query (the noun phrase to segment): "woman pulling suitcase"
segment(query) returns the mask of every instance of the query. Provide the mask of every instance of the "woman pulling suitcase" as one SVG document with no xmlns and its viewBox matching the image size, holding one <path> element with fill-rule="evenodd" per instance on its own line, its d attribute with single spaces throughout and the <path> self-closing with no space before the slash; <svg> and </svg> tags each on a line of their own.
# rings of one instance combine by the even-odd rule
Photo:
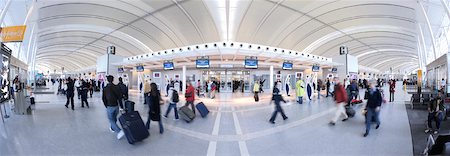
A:
<svg viewBox="0 0 450 156">
<path fill-rule="evenodd" d="M 147 129 L 150 129 L 150 122 L 151 120 L 156 121 L 158 121 L 160 133 L 162 134 L 164 131 L 161 119 L 161 112 L 160 105 L 162 100 L 161 97 L 160 92 L 158 89 L 156 84 L 155 83 L 151 83 L 150 85 L 151 91 L 145 96 L 145 100 L 146 102 L 149 106 L 149 117 L 146 124 Z"/>
</svg>

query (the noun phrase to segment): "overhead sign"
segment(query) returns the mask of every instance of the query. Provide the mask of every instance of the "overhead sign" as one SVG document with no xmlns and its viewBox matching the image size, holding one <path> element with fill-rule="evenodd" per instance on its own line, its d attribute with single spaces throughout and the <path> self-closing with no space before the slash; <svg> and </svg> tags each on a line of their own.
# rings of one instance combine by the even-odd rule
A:
<svg viewBox="0 0 450 156">
<path fill-rule="evenodd" d="M 2 42 L 22 42 L 23 40 L 26 29 L 26 26 L 24 25 L 22 26 L 14 26 L 6 27 L 2 28 L 0 34 L 1 34 Z"/>
</svg>

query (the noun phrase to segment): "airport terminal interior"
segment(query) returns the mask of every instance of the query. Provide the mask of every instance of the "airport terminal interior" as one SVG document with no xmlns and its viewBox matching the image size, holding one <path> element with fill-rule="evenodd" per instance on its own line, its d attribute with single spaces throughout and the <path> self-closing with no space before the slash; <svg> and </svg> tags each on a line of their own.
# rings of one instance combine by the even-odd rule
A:
<svg viewBox="0 0 450 156">
<path fill-rule="evenodd" d="M 0 119 L 0 156 L 123 155 L 237 156 L 332 155 L 355 156 L 368 155 L 393 156 L 450 155 L 450 19 L 450 0 L 76 0 L 0 0 Z"/>
</svg>

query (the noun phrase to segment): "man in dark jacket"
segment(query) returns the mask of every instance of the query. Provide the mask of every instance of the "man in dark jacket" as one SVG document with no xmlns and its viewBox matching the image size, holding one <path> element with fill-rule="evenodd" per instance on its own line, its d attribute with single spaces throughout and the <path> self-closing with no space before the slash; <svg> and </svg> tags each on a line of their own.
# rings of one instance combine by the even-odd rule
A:
<svg viewBox="0 0 450 156">
<path fill-rule="evenodd" d="M 67 84 L 66 82 L 67 88 L 66 93 L 67 101 L 65 106 L 67 109 L 70 102 L 71 106 L 71 109 L 74 110 L 74 98 L 73 100 L 74 96 L 74 81 L 69 77 L 67 80 Z"/>
<path fill-rule="evenodd" d="M 329 95 L 329 91 L 331 83 L 329 78 L 327 78 L 326 83 L 326 97 L 330 96 Z"/>
<path fill-rule="evenodd" d="M 119 104 L 118 100 L 120 99 L 122 95 L 119 88 L 115 85 L 112 83 L 114 78 L 113 76 L 109 75 L 107 78 L 108 84 L 104 87 L 103 91 L 102 100 L 107 110 L 107 113 L 110 124 L 110 130 L 113 132 L 118 133 L 117 135 L 117 139 L 121 139 L 124 135 L 124 133 L 119 127 L 116 122 L 117 122 L 117 116 L 119 112 Z"/>
<path fill-rule="evenodd" d="M 364 135 L 365 138 L 368 134 L 369 134 L 372 122 L 372 118 L 374 118 L 376 123 L 377 124 L 376 129 L 378 129 L 380 125 L 379 117 L 379 113 L 382 102 L 383 99 L 380 91 L 376 88 L 374 84 L 369 84 L 369 94 L 366 107 L 367 112 L 366 117 L 366 131 Z"/>
<path fill-rule="evenodd" d="M 277 83 L 279 82 L 275 82 L 274 88 L 273 91 L 272 101 L 274 101 L 275 105 L 275 110 L 272 115 L 269 121 L 270 123 L 275 124 L 275 122 L 274 122 L 278 113 L 282 114 L 283 120 L 289 119 L 288 118 L 285 114 L 281 106 L 280 107 L 280 103 L 282 100 L 285 104 L 286 102 L 281 95 L 280 90 L 276 87 L 278 86 Z"/>
</svg>

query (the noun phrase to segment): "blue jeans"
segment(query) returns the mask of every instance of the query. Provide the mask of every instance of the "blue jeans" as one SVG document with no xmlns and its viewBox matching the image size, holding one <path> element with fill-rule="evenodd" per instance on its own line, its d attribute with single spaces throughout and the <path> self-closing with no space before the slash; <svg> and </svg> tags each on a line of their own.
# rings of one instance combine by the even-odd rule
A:
<svg viewBox="0 0 450 156">
<path fill-rule="evenodd" d="M 275 110 L 272 115 L 270 119 L 271 122 L 274 122 L 278 113 L 282 113 L 281 114 L 283 118 L 284 119 L 288 118 L 287 117 L 284 112 L 280 105 L 279 104 L 275 104 Z"/>
<path fill-rule="evenodd" d="M 371 131 L 370 130 L 372 122 L 372 119 L 374 116 L 376 124 L 379 125 L 380 125 L 379 116 L 379 110 L 377 113 L 376 108 L 367 108 L 366 125 L 366 132 L 367 134 Z"/>
<path fill-rule="evenodd" d="M 310 85 L 307 85 L 307 91 L 308 99 L 311 100 L 312 90 Z"/>
<path fill-rule="evenodd" d="M 164 131 L 162 123 L 162 120 L 160 120 L 158 121 L 160 133 L 162 134 Z M 147 129 L 150 129 L 150 123 L 151 121 L 150 116 L 149 114 L 149 119 L 147 121 L 146 125 Z"/>
<path fill-rule="evenodd" d="M 440 128 L 441 122 L 443 118 L 443 113 L 441 112 L 432 112 L 434 113 L 429 113 L 428 116 L 428 128 L 432 129 L 432 121 L 435 121 L 436 123 L 436 129 L 439 130 Z M 437 113 L 439 114 L 436 114 Z"/>
<path fill-rule="evenodd" d="M 118 106 L 108 106 L 107 109 L 107 114 L 111 127 L 112 130 L 117 133 L 121 131 L 121 129 L 119 127 L 116 122 L 117 122 L 117 117 L 119 110 Z"/>
<path fill-rule="evenodd" d="M 179 119 L 178 112 L 176 105 L 176 103 L 170 103 L 164 116 L 167 117 L 172 108 L 174 109 L 175 119 Z"/>
</svg>

